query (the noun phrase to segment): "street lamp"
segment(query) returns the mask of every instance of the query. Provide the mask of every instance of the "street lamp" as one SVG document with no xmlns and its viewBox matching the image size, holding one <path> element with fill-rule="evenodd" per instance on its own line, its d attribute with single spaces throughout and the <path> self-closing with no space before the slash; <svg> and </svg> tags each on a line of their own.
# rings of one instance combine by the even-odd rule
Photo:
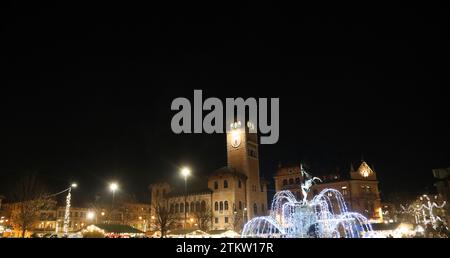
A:
<svg viewBox="0 0 450 258">
<path fill-rule="evenodd" d="M 114 182 L 111 182 L 109 185 L 109 189 L 112 193 L 112 201 L 111 206 L 110 219 L 109 218 L 110 224 L 114 216 L 114 211 L 115 197 L 115 193 L 119 188 L 119 187 L 118 183 Z"/>
<path fill-rule="evenodd" d="M 245 206 L 243 213 L 243 222 L 245 226 L 246 221 L 245 220 L 245 216 L 247 212 L 247 208 Z"/>
<path fill-rule="evenodd" d="M 114 195 L 115 193 L 118 189 L 118 184 L 114 182 L 112 183 L 110 183 L 109 187 L 113 194 L 113 201 L 114 199 Z"/>
<path fill-rule="evenodd" d="M 186 207 L 187 200 L 187 177 L 190 176 L 191 172 L 191 170 L 189 168 L 185 167 L 181 169 L 181 173 L 184 178 L 185 188 L 185 192 L 184 205 Z M 185 217 L 184 222 L 184 227 L 186 230 L 187 218 L 187 210 L 184 206 L 184 217 Z"/>
</svg>

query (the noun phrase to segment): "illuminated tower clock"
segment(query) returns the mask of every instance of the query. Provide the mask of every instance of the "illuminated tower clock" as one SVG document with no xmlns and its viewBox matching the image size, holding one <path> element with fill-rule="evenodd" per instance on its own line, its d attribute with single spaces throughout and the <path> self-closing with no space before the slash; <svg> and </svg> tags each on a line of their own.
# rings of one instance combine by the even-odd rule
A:
<svg viewBox="0 0 450 258">
<path fill-rule="evenodd" d="M 229 125 L 231 130 L 227 134 L 227 156 L 228 166 L 235 169 L 246 176 L 247 178 L 245 185 L 246 194 L 244 202 L 246 204 L 248 219 L 252 218 L 256 215 L 264 214 L 267 209 L 267 194 L 265 186 L 261 184 L 259 169 L 259 156 L 257 134 L 248 132 L 250 128 L 254 128 L 254 126 L 251 122 L 243 123 L 238 121 Z"/>
</svg>

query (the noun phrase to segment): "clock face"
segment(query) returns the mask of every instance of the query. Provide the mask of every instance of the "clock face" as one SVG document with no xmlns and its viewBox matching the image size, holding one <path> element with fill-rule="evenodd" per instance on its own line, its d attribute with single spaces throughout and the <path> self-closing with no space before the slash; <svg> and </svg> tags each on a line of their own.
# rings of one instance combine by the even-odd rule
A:
<svg viewBox="0 0 450 258">
<path fill-rule="evenodd" d="M 241 142 L 241 137 L 239 133 L 237 132 L 233 132 L 232 134 L 232 138 L 231 143 L 232 147 L 236 148 L 240 146 Z"/>
</svg>

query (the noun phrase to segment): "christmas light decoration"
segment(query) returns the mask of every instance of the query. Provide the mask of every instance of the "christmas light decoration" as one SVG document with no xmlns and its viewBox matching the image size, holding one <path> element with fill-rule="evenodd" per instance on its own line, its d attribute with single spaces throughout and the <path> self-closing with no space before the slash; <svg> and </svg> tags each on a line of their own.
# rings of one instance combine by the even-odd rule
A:
<svg viewBox="0 0 450 258">
<path fill-rule="evenodd" d="M 435 209 L 443 209 L 446 204 L 446 201 L 443 201 L 441 205 L 439 205 L 435 202 L 432 202 L 428 195 L 423 195 L 418 199 L 423 203 L 414 205 L 409 205 L 407 209 L 404 205 L 400 205 L 402 209 L 402 213 L 412 214 L 414 216 L 416 224 L 421 224 L 426 225 L 430 223 L 432 224 L 433 228 L 437 228 L 437 222 L 443 220 L 439 216 L 435 215 Z M 437 197 L 434 198 L 437 199 Z"/>
</svg>

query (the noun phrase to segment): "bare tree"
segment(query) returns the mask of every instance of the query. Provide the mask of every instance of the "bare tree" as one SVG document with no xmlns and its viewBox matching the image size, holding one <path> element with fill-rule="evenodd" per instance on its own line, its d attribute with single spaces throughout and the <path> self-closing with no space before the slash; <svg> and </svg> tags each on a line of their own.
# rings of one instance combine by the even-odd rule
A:
<svg viewBox="0 0 450 258">
<path fill-rule="evenodd" d="M 234 231 L 238 232 L 241 230 L 239 230 L 242 226 L 241 221 L 242 215 L 239 215 L 237 211 L 234 211 L 233 214 L 232 221 L 230 223 Z"/>
<path fill-rule="evenodd" d="M 212 220 L 212 210 L 209 206 L 204 208 L 203 208 L 194 212 L 193 214 L 198 224 L 199 229 L 203 231 L 207 231 L 211 228 L 210 227 Z"/>
<path fill-rule="evenodd" d="M 35 224 L 40 218 L 40 211 L 47 208 L 51 202 L 44 190 L 44 187 L 38 181 L 35 175 L 23 177 L 19 182 L 16 188 L 14 195 L 15 202 L 11 210 L 11 219 L 13 226 L 21 231 L 21 237 L 24 238 L 27 231 L 31 230 Z"/>
<path fill-rule="evenodd" d="M 152 207 L 154 214 L 155 219 L 154 217 L 153 223 L 154 229 L 160 231 L 161 233 L 161 238 L 165 238 L 167 231 L 171 229 L 176 223 L 177 219 L 174 213 L 167 208 L 167 206 L 160 202 L 156 202 Z"/>
</svg>

